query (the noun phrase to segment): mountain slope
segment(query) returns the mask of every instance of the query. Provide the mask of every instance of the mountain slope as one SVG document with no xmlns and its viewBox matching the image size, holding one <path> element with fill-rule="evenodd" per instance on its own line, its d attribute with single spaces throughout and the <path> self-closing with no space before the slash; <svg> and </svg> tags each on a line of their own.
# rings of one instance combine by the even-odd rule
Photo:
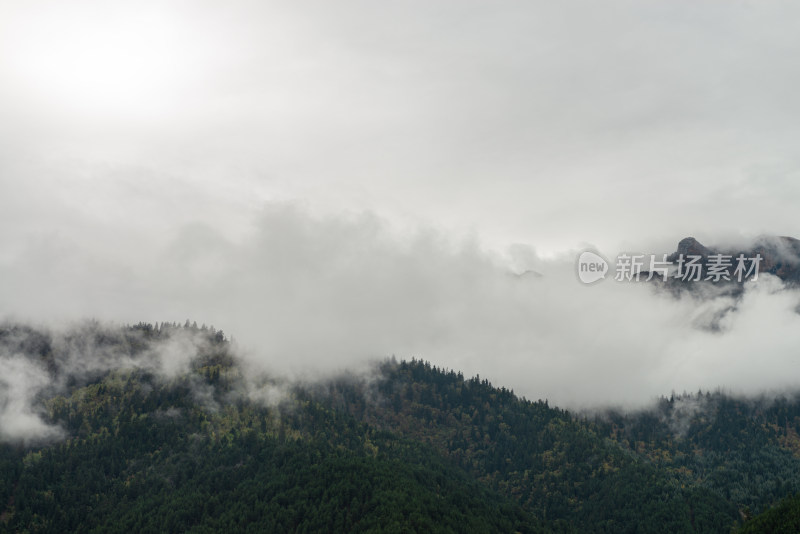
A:
<svg viewBox="0 0 800 534">
<path fill-rule="evenodd" d="M 771 534 L 795 534 L 800 531 L 800 494 L 789 495 L 774 507 L 751 519 L 745 523 L 743 527 L 736 531 L 739 534 L 755 534 L 767 532 Z"/>
<path fill-rule="evenodd" d="M 118 531 L 266 531 L 619 532 L 728 532 L 749 513 L 757 513 L 798 487 L 800 401 L 794 397 L 765 401 L 734 399 L 722 394 L 673 397 L 648 410 L 626 414 L 605 412 L 592 418 L 551 407 L 546 401 L 531 402 L 477 377 L 469 379 L 419 361 L 380 363 L 370 375 L 345 376 L 318 383 L 293 383 L 244 371 L 221 332 L 188 325 L 145 325 L 117 329 L 91 324 L 60 335 L 12 325 L 0 328 L 0 354 L 5 361 L 24 362 L 46 378 L 30 393 L 29 427 L 48 430 L 26 439 L 0 427 L 5 442 L 0 449 L 0 528 L 11 532 Z"/>
</svg>

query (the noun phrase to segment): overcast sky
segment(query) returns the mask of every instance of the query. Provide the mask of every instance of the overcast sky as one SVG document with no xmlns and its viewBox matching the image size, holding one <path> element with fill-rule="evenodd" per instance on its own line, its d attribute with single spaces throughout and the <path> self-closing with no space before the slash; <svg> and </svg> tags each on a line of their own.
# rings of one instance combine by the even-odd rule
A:
<svg viewBox="0 0 800 534">
<path fill-rule="evenodd" d="M 795 359 L 796 301 L 768 281 L 752 293 L 721 335 L 695 328 L 709 310 L 690 302 L 657 300 L 643 288 L 582 287 L 571 272 L 575 252 L 591 244 L 611 256 L 624 249 L 663 254 L 689 234 L 707 244 L 763 234 L 800 236 L 800 151 L 800 34 L 797 2 L 486 1 L 186 2 L 7 1 L 0 4 L 0 315 L 43 322 L 88 317 L 128 322 L 190 319 L 213 324 L 237 338 L 243 350 L 269 367 L 331 370 L 385 355 L 416 356 L 490 378 L 532 398 L 547 397 L 564 403 L 639 402 L 672 389 L 782 387 Z M 511 276 L 527 268 L 547 274 L 541 278 Z M 768 363 L 752 369 L 756 349 Z"/>
</svg>

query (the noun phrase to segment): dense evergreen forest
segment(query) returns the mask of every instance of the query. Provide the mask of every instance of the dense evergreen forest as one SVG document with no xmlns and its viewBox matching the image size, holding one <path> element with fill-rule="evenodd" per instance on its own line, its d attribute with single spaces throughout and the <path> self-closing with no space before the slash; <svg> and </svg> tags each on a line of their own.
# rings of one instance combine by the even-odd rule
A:
<svg viewBox="0 0 800 534">
<path fill-rule="evenodd" d="M 245 369 L 222 332 L 188 323 L 111 327 L 89 322 L 64 334 L 12 324 L 0 327 L 0 357 L 5 363 L 23 361 L 46 377 L 30 400 L 32 413 L 49 432 L 28 436 L 0 428 L 0 530 L 11 532 L 595 532 L 797 532 L 800 483 L 800 396 L 741 400 L 719 392 L 672 396 L 641 412 L 574 413 L 520 397 L 504 388 L 420 361 L 383 361 L 370 372 L 312 383 L 290 382 L 274 376 L 257 376 Z M 14 406 L 12 376 L 0 378 L 4 415 Z"/>
</svg>

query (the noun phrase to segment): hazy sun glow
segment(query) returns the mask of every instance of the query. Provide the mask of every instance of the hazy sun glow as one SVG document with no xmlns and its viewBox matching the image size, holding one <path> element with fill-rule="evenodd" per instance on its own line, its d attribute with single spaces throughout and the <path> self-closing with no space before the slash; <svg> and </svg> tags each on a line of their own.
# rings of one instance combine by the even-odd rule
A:
<svg viewBox="0 0 800 534">
<path fill-rule="evenodd" d="M 191 73 L 193 52 L 190 39 L 182 29 L 178 19 L 163 10 L 143 8 L 139 3 L 127 8 L 121 3 L 104 7 L 97 4 L 91 9 L 78 7 L 71 4 L 52 5 L 45 13 L 31 13 L 27 23 L 3 28 L 2 44 L 5 51 L 6 80 L 29 98 L 34 98 L 47 107 L 105 117 L 158 113 L 174 99 Z"/>
</svg>

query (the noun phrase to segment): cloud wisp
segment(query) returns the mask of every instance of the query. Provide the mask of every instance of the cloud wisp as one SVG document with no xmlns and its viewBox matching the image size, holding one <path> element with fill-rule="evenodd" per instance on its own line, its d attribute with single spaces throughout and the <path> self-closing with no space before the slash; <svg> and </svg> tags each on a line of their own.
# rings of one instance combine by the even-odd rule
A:
<svg viewBox="0 0 800 534">
<path fill-rule="evenodd" d="M 798 293 L 765 273 L 740 298 L 660 294 L 647 284 L 619 283 L 609 279 L 587 287 L 577 280 L 573 255 L 542 259 L 527 245 L 517 245 L 503 255 L 483 249 L 477 239 L 457 241 L 431 229 L 403 234 L 375 215 L 317 216 L 295 205 L 274 204 L 266 206 L 250 237 L 237 243 L 207 226 L 188 226 L 167 245 L 142 256 L 142 248 L 128 254 L 126 271 L 109 272 L 86 251 L 69 250 L 62 253 L 85 267 L 76 273 L 65 259 L 55 257 L 45 266 L 25 255 L 4 270 L 3 313 L 25 320 L 49 315 L 51 320 L 66 320 L 85 314 L 131 324 L 149 318 L 179 320 L 189 318 L 224 328 L 246 359 L 265 372 L 314 378 L 349 369 L 356 371 L 374 359 L 419 357 L 443 366 L 486 377 L 530 398 L 543 398 L 572 407 L 603 403 L 642 404 L 666 392 L 724 387 L 744 393 L 793 386 L 790 370 L 798 365 L 793 347 L 799 345 Z M 184 354 L 186 347 L 167 347 Z"/>
<path fill-rule="evenodd" d="M 0 442 L 41 443 L 64 437 L 65 431 L 58 424 L 50 423 L 44 401 L 56 395 L 70 395 L 73 389 L 89 383 L 112 372 L 142 371 L 163 384 L 187 374 L 193 361 L 209 347 L 208 332 L 193 329 L 167 328 L 159 339 L 150 339 L 139 329 L 121 328 L 95 321 L 80 321 L 67 327 L 53 328 L 6 323 L 0 327 Z M 207 385 L 190 378 L 188 384 L 197 403 L 213 411 L 217 407 Z"/>
</svg>

